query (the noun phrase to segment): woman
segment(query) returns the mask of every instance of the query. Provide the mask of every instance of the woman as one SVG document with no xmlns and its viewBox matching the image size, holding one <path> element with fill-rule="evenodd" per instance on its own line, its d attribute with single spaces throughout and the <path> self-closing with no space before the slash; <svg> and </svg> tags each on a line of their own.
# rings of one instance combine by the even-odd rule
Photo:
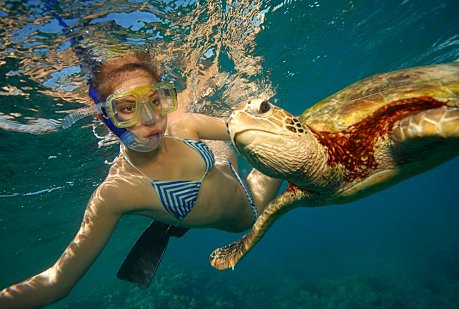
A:
<svg viewBox="0 0 459 309">
<path fill-rule="evenodd" d="M 275 195 L 281 181 L 267 177 L 254 170 L 247 178 L 253 197 L 241 181 L 235 169 L 236 163 L 234 154 L 215 159 L 211 149 L 200 140 L 230 140 L 223 120 L 199 114 L 186 113 L 168 114 L 177 109 L 177 98 L 174 89 L 169 85 L 161 82 L 158 74 L 147 54 L 138 52 L 111 61 L 103 65 L 95 75 L 91 83 L 90 94 L 97 104 L 99 116 L 114 134 L 119 136 L 122 143 L 120 154 L 113 164 L 106 179 L 94 192 L 87 206 L 81 226 L 76 236 L 55 264 L 44 272 L 0 292 L 0 308 L 28 308 L 42 306 L 65 297 L 76 283 L 81 278 L 107 242 L 118 220 L 123 214 L 132 213 L 148 216 L 163 223 L 190 228 L 195 227 L 210 227 L 233 232 L 239 232 L 250 227 L 257 215 Z M 178 100 L 182 100 L 185 96 L 179 93 Z"/>
</svg>

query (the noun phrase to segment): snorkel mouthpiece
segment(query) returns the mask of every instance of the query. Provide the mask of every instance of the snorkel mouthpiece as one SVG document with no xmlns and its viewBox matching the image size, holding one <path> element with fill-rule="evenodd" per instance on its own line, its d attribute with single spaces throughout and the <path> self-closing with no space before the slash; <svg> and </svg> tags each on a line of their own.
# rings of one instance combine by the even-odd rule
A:
<svg viewBox="0 0 459 309">
<path fill-rule="evenodd" d="M 150 152 L 158 148 L 161 144 L 162 140 L 162 136 L 159 134 L 155 136 L 149 138 L 148 140 L 144 141 L 140 140 L 131 132 L 127 130 L 125 130 L 125 132 L 120 136 L 119 137 L 122 143 L 127 147 L 132 150 L 139 152 Z"/>
</svg>

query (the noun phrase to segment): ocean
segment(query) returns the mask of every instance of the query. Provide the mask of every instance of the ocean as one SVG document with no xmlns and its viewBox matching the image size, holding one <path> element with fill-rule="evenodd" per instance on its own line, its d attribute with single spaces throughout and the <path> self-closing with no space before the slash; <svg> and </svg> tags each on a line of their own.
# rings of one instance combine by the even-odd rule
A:
<svg viewBox="0 0 459 309">
<path fill-rule="evenodd" d="M 92 59 L 103 60 L 130 49 L 149 50 L 157 59 L 165 80 L 174 82 L 179 90 L 183 90 L 189 80 L 193 88 L 191 111 L 226 117 L 234 105 L 261 93 L 269 95 L 274 103 L 298 116 L 307 107 L 354 82 L 374 74 L 415 66 L 459 61 L 459 1 L 424 0 L 250 1 L 0 1 L 0 248 L 0 289 L 47 269 L 58 258 L 78 230 L 87 201 L 104 178 L 119 150 L 93 116 L 93 107 L 87 96 L 87 79 Z M 47 308 L 459 308 L 459 192 L 457 184 L 459 162 L 457 158 L 430 171 L 354 203 L 330 207 L 296 209 L 278 220 L 261 241 L 232 271 L 217 271 L 209 265 L 208 255 L 216 248 L 234 241 L 243 235 L 208 229 L 193 229 L 180 239 L 172 239 L 159 269 L 150 287 L 145 291 L 116 278 L 116 272 L 136 239 L 150 222 L 148 218 L 129 216 L 122 219 L 108 244 L 88 272 L 67 297 Z M 65 130 L 60 127 L 65 115 L 82 115 L 81 119 Z M 75 54 L 75 46 L 82 46 L 91 54 L 91 60 Z M 251 167 L 240 157 L 241 175 L 248 175 Z M 205 79 L 204 73 L 216 68 L 211 79 Z"/>
</svg>

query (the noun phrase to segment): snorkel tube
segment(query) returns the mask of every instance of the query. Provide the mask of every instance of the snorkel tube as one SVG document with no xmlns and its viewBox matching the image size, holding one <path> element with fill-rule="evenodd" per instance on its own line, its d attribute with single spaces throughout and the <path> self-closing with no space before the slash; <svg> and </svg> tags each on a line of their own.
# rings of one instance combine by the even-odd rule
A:
<svg viewBox="0 0 459 309">
<path fill-rule="evenodd" d="M 137 138 L 133 133 L 126 129 L 116 127 L 106 112 L 100 99 L 99 93 L 93 86 L 92 80 L 88 79 L 88 93 L 96 106 L 98 117 L 108 128 L 112 133 L 116 135 L 125 146 L 133 150 L 140 152 L 149 152 L 155 149 L 158 145 L 153 144 L 148 141 L 143 141 Z M 70 36 L 73 31 L 63 19 L 56 11 L 58 4 L 56 0 L 44 1 L 46 8 L 50 13 L 57 20 L 59 25 L 63 27 L 62 32 L 69 37 L 68 41 L 72 49 L 80 61 L 80 66 L 82 70 L 86 70 L 92 75 L 100 68 L 101 64 L 87 48 L 77 44 L 77 39 L 81 39 L 81 37 L 72 37 Z M 84 117 L 74 117 L 70 114 L 66 123 L 64 119 L 65 126 L 62 128 L 69 128 L 72 124 L 72 120 L 69 118 L 76 118 L 76 121 Z"/>
</svg>

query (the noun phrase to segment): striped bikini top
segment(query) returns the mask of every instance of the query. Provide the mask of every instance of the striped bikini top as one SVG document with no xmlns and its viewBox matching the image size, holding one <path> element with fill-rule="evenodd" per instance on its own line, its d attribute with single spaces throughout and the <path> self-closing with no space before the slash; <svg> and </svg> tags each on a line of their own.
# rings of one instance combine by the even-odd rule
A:
<svg viewBox="0 0 459 309">
<path fill-rule="evenodd" d="M 215 160 L 214 156 L 211 150 L 204 142 L 187 139 L 183 138 L 173 137 L 172 138 L 182 141 L 187 145 L 197 151 L 203 159 L 206 166 L 206 170 L 202 178 L 198 181 L 185 180 L 167 181 L 150 179 L 131 162 L 123 150 L 121 152 L 123 156 L 131 166 L 135 168 L 139 172 L 150 181 L 156 192 L 164 208 L 177 219 L 179 224 L 193 208 L 197 200 L 202 183 L 203 180 L 214 166 Z"/>
</svg>

